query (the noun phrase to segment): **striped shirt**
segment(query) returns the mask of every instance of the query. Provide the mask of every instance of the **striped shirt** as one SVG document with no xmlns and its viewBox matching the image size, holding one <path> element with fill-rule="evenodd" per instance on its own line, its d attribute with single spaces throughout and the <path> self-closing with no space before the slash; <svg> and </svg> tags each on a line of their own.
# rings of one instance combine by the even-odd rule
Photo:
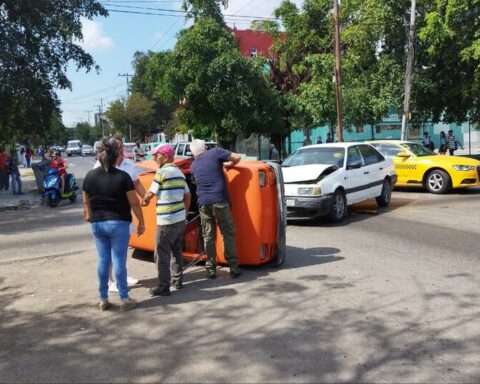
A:
<svg viewBox="0 0 480 384">
<path fill-rule="evenodd" d="M 157 196 L 156 210 L 157 220 L 157 225 L 168 225 L 176 223 L 186 219 L 186 215 L 184 201 L 184 195 L 190 192 L 183 173 L 172 163 L 165 163 L 162 167 L 158 168 L 149 191 Z"/>
</svg>

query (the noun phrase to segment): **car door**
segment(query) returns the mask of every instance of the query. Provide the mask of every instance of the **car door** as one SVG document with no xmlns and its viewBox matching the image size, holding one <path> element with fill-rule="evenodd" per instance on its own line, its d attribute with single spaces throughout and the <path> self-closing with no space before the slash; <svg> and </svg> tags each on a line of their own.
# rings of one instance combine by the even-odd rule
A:
<svg viewBox="0 0 480 384">
<path fill-rule="evenodd" d="M 178 157 L 183 158 L 184 156 L 185 144 L 178 144 L 176 150 L 176 157 Z"/>
<path fill-rule="evenodd" d="M 378 196 L 381 194 L 382 187 L 385 173 L 384 169 L 384 165 L 385 159 L 381 153 L 371 146 L 366 144 L 358 146 L 363 159 L 364 165 L 364 173 L 365 179 L 368 183 L 367 187 L 369 187 L 365 189 L 365 199 L 367 199 Z"/>
<path fill-rule="evenodd" d="M 347 204 L 348 205 L 364 200 L 365 191 L 364 190 L 366 184 L 363 166 L 363 161 L 358 145 L 348 147 L 347 152 L 347 161 L 344 179 L 346 192 Z"/>
</svg>

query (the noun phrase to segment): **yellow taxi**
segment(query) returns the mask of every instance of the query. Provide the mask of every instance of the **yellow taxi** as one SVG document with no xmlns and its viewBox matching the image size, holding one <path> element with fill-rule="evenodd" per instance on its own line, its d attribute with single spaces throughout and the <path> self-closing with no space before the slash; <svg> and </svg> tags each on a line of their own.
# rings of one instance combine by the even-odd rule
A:
<svg viewBox="0 0 480 384">
<path fill-rule="evenodd" d="M 427 189 L 430 193 L 440 194 L 445 193 L 452 189 L 463 188 L 480 185 L 480 161 L 466 157 L 456 156 L 438 155 L 429 149 L 418 143 L 394 140 L 371 141 L 370 144 L 380 151 L 385 157 L 393 159 L 395 166 L 395 171 L 398 177 L 396 186 L 418 187 Z"/>
</svg>

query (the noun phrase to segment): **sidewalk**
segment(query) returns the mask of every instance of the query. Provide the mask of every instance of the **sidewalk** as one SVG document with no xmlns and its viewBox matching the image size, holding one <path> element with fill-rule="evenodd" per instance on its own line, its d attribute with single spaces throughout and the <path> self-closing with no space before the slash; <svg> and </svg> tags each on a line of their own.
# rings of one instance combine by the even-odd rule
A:
<svg viewBox="0 0 480 384">
<path fill-rule="evenodd" d="M 10 181 L 10 187 L 8 191 L 0 191 L 0 211 L 20 209 L 28 209 L 40 205 L 42 201 L 42 197 L 38 190 L 32 168 L 25 168 L 21 166 L 19 167 L 22 183 L 22 189 L 25 194 L 23 195 L 13 195 Z"/>
</svg>

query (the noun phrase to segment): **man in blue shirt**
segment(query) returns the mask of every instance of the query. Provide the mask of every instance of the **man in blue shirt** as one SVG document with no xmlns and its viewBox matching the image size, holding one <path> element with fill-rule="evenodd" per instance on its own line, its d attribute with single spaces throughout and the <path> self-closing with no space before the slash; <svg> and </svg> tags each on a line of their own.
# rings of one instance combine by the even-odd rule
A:
<svg viewBox="0 0 480 384">
<path fill-rule="evenodd" d="M 205 249 L 207 256 L 206 269 L 208 278 L 214 279 L 216 275 L 216 224 L 218 224 L 224 243 L 224 255 L 230 267 L 230 274 L 232 278 L 237 278 L 241 273 L 238 267 L 235 249 L 235 229 L 230 208 L 230 204 L 223 167 L 233 167 L 241 160 L 239 155 L 217 147 L 207 151 L 205 141 L 196 139 L 189 145 L 195 159 L 191 166 L 191 171 L 195 181 Z"/>
</svg>

